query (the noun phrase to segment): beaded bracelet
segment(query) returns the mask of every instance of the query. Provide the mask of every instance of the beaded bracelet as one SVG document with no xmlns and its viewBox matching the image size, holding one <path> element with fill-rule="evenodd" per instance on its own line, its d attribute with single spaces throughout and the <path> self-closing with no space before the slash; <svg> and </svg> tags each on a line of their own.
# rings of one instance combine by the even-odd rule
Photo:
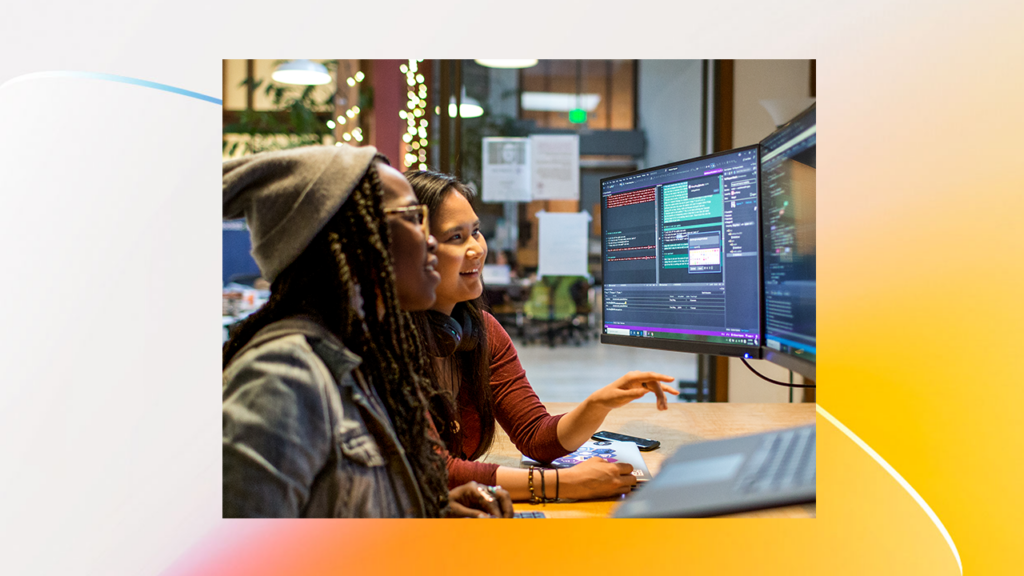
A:
<svg viewBox="0 0 1024 576">
<path fill-rule="evenodd" d="M 530 504 L 536 504 L 538 500 L 535 494 L 534 487 L 534 483 L 533 479 L 535 467 L 530 465 L 528 476 L 528 483 L 530 495 Z"/>
</svg>

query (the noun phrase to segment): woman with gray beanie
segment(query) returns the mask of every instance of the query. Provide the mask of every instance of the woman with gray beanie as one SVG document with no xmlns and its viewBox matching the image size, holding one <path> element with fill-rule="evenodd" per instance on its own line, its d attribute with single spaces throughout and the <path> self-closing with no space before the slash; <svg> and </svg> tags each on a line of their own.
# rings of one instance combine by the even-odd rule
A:
<svg viewBox="0 0 1024 576">
<path fill-rule="evenodd" d="M 371 147 L 317 146 L 254 155 L 223 163 L 223 218 L 245 218 L 252 238 L 252 254 L 272 291 L 267 304 L 243 321 L 223 349 L 223 513 L 225 517 L 388 517 L 509 516 L 513 510 L 506 491 L 471 483 L 448 492 L 444 451 L 430 418 L 447 418 L 435 387 L 423 377 L 425 362 L 421 341 L 404 310 L 426 310 L 434 301 L 436 242 L 428 234 L 426 210 L 418 204 L 406 181 Z"/>
</svg>

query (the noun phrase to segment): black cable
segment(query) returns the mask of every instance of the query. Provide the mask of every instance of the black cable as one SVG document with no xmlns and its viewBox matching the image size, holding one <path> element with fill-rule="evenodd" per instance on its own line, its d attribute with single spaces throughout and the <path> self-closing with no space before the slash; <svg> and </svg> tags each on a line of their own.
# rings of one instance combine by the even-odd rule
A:
<svg viewBox="0 0 1024 576">
<path fill-rule="evenodd" d="M 746 358 L 740 357 L 741 360 L 748 369 L 756 375 L 764 380 L 777 385 L 798 388 L 816 388 L 816 385 L 796 384 L 782 382 L 771 379 L 761 374 L 757 371 L 747 362 Z"/>
</svg>

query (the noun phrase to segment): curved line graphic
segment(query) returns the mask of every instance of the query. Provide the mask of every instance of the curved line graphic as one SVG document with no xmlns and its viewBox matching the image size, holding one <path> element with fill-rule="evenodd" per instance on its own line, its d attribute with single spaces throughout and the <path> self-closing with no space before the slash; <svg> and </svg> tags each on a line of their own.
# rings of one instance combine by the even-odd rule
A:
<svg viewBox="0 0 1024 576">
<path fill-rule="evenodd" d="M 890 465 L 867 444 L 818 404 L 815 410 L 834 425 L 866 452 L 877 462 L 907 491 L 926 513 L 936 526 L 947 542 L 958 564 L 961 576 L 963 572 L 961 560 L 955 544 L 941 521 L 930 507 L 909 483 Z"/>
<path fill-rule="evenodd" d="M 102 73 L 75 71 L 43 71 L 17 76 L 0 85 L 0 89 L 7 85 L 23 81 L 41 78 L 75 78 L 94 79 L 135 85 L 164 91 L 202 100 L 219 105 L 223 104 L 221 99 L 196 92 L 168 85 L 124 76 Z"/>
</svg>

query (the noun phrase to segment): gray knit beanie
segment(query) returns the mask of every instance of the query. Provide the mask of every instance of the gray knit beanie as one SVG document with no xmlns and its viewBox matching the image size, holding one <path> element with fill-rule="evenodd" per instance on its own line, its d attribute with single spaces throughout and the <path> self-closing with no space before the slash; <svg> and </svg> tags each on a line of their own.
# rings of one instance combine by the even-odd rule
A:
<svg viewBox="0 0 1024 576">
<path fill-rule="evenodd" d="M 311 241 L 337 212 L 367 172 L 377 152 L 374 147 L 315 146 L 263 153 L 223 162 L 223 216 L 224 220 L 244 217 L 250 230 L 252 254 L 264 278 L 271 282 L 304 251 Z"/>
</svg>

